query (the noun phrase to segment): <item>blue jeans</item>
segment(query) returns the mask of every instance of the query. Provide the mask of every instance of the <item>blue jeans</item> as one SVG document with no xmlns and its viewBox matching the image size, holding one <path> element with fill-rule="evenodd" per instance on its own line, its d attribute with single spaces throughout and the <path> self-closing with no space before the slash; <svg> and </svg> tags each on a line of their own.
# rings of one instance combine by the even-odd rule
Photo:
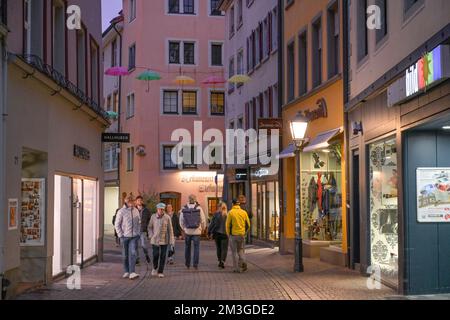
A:
<svg viewBox="0 0 450 320">
<path fill-rule="evenodd" d="M 138 242 L 140 238 L 139 236 L 131 238 L 132 237 L 123 237 L 121 238 L 122 248 L 122 252 L 124 265 L 124 269 L 125 273 L 134 273 L 135 271 L 136 262 L 137 256 L 137 248 Z"/>
<path fill-rule="evenodd" d="M 192 240 L 194 243 L 194 267 L 198 267 L 199 263 L 200 247 L 200 236 L 196 235 L 186 235 L 185 240 L 185 265 L 190 268 L 191 262 L 191 246 Z"/>
</svg>

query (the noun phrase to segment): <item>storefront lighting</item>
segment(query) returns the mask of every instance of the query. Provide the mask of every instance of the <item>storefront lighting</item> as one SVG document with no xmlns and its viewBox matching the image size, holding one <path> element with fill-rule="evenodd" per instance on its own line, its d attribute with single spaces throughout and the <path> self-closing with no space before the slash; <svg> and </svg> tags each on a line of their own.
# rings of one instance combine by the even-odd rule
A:
<svg viewBox="0 0 450 320">
<path fill-rule="evenodd" d="M 445 127 L 444 125 L 442 129 L 445 130 L 450 130 L 450 125 L 446 125 Z"/>
<path fill-rule="evenodd" d="M 325 149 L 321 151 L 325 153 L 329 153 L 332 152 L 328 149 Z"/>
</svg>

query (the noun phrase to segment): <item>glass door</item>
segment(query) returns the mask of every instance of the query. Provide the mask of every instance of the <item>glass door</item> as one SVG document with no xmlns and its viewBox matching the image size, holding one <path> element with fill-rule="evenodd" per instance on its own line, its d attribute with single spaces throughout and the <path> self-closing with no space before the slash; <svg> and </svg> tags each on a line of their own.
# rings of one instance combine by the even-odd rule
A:
<svg viewBox="0 0 450 320">
<path fill-rule="evenodd" d="M 80 179 L 73 179 L 72 182 L 72 245 L 73 264 L 81 265 L 83 260 L 82 250 L 83 246 L 82 244 L 83 238 L 82 231 L 83 233 L 83 181 Z"/>
<path fill-rule="evenodd" d="M 98 210 L 97 207 L 97 182 L 90 180 L 83 180 L 83 230 L 82 235 L 83 239 L 82 244 L 83 251 L 82 249 L 83 262 L 84 262 L 97 255 L 97 250 L 97 215 Z"/>
</svg>

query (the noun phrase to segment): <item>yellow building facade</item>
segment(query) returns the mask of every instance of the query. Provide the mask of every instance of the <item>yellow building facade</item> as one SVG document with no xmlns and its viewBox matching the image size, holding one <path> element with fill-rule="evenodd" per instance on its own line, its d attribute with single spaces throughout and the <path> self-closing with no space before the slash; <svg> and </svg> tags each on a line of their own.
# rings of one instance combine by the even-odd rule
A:
<svg viewBox="0 0 450 320">
<path fill-rule="evenodd" d="M 285 252 L 294 252 L 295 238 L 296 188 L 296 161 L 290 128 L 290 123 L 300 112 L 310 120 L 306 136 L 308 141 L 302 149 L 300 164 L 302 228 L 304 256 L 317 258 L 335 264 L 345 266 L 347 249 L 346 186 L 346 167 L 344 125 L 343 46 L 342 1 L 316 0 L 296 0 L 285 6 L 283 39 L 284 51 L 283 61 L 284 101 L 282 118 L 284 123 L 283 142 L 283 151 L 280 156 L 283 160 L 284 219 L 281 250 Z"/>
</svg>

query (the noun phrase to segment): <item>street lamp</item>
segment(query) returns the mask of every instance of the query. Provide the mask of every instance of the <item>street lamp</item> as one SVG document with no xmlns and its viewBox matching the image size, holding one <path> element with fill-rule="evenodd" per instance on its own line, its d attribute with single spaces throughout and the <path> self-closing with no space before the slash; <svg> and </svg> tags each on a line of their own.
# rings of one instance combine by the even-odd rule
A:
<svg viewBox="0 0 450 320">
<path fill-rule="evenodd" d="M 301 159 L 300 155 L 301 149 L 305 141 L 305 136 L 307 129 L 309 120 L 305 117 L 304 117 L 302 113 L 298 113 L 296 117 L 291 121 L 290 125 L 291 129 L 291 133 L 296 149 L 295 151 L 297 163 L 296 166 L 296 208 L 295 229 L 296 233 L 295 238 L 295 259 L 294 272 L 304 272 L 303 259 L 303 251 L 302 244 L 303 246 L 302 233 L 301 208 L 301 172 L 300 168 L 301 164 Z"/>
</svg>

